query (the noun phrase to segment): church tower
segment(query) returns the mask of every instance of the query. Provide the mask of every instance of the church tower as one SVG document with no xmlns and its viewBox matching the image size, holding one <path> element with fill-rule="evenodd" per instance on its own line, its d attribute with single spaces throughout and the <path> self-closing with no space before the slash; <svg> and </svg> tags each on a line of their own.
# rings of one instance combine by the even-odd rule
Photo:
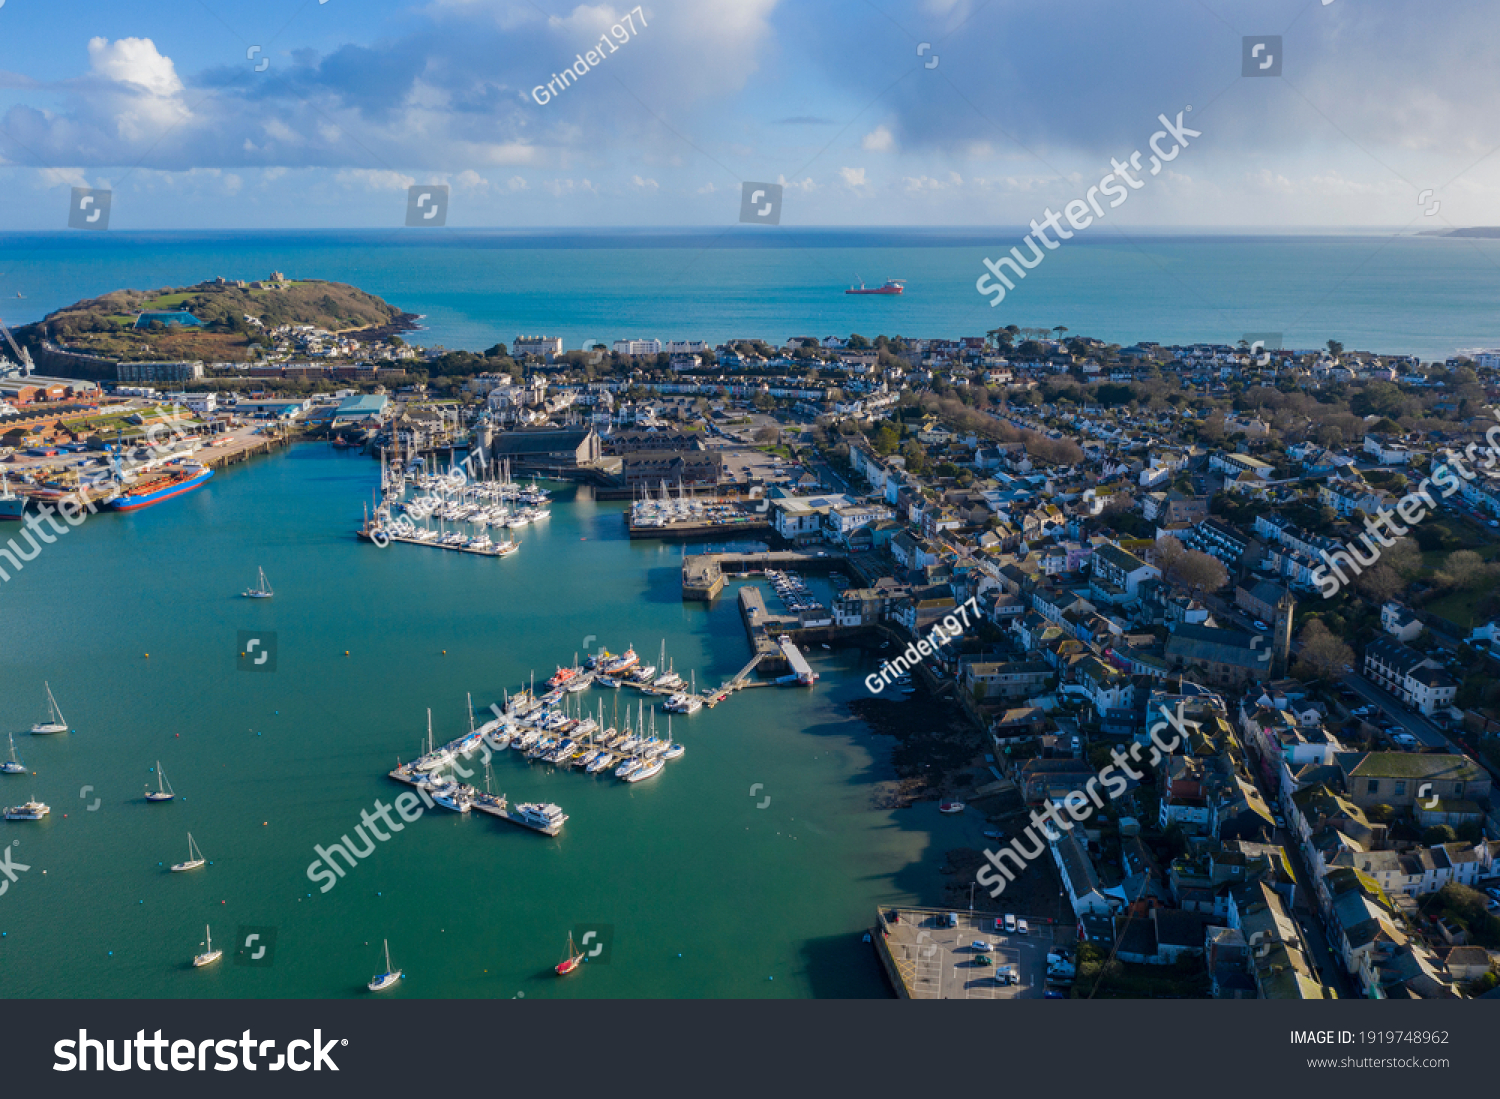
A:
<svg viewBox="0 0 1500 1099">
<path fill-rule="evenodd" d="M 1288 590 L 1277 603 L 1274 627 L 1271 671 L 1273 680 L 1286 677 L 1291 651 L 1293 619 L 1296 601 Z"/>
</svg>

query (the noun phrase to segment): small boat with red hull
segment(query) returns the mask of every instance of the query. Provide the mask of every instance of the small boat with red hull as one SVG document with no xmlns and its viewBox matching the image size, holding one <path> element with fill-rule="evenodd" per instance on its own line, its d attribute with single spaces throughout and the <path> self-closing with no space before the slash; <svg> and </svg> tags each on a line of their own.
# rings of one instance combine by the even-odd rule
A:
<svg viewBox="0 0 1500 1099">
<path fill-rule="evenodd" d="M 196 488 L 214 475 L 209 467 L 192 464 L 186 464 L 179 467 L 163 469 L 160 473 L 148 476 L 123 489 L 120 494 L 103 504 L 107 508 L 119 511 L 132 511 L 153 505 Z"/>
<path fill-rule="evenodd" d="M 857 295 L 900 295 L 904 293 L 904 279 L 887 279 L 882 286 L 874 288 L 867 288 L 862 281 L 857 287 L 851 287 L 845 291 L 846 294 Z"/>
<path fill-rule="evenodd" d="M 585 955 L 576 949 L 571 933 L 568 935 L 568 951 L 563 961 L 558 964 L 555 968 L 557 975 L 561 976 L 572 972 L 583 962 Z"/>
</svg>

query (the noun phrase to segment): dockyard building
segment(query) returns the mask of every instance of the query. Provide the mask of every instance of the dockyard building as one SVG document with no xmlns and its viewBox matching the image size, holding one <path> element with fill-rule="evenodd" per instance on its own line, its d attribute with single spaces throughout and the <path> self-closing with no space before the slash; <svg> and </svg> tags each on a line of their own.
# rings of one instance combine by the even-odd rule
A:
<svg viewBox="0 0 1500 1099">
<path fill-rule="evenodd" d="M 590 427 L 529 429 L 503 432 L 496 436 L 494 442 L 494 456 L 498 459 L 508 459 L 520 465 L 581 466 L 598 462 L 601 456 L 600 436 Z"/>
</svg>

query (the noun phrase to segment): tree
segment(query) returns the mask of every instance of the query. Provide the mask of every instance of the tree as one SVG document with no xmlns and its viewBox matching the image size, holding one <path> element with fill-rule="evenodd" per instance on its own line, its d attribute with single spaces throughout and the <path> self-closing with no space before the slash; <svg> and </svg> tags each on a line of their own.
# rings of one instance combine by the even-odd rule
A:
<svg viewBox="0 0 1500 1099">
<path fill-rule="evenodd" d="M 1336 359 L 1343 353 L 1344 345 L 1337 340 L 1329 339 L 1326 345 L 1330 355 Z"/>
<path fill-rule="evenodd" d="M 1406 583 L 1396 570 L 1382 563 L 1363 573 L 1355 580 L 1355 587 L 1374 602 L 1382 604 L 1388 601 L 1404 590 Z"/>
<path fill-rule="evenodd" d="M 1223 564 L 1211 555 L 1187 548 L 1176 538 L 1170 535 L 1164 535 L 1156 542 L 1156 557 L 1164 579 L 1197 592 L 1216 591 L 1228 582 L 1228 574 Z"/>
<path fill-rule="evenodd" d="M 1437 576 L 1440 580 L 1456 588 L 1463 589 L 1472 586 L 1489 571 L 1483 559 L 1478 553 L 1468 550 L 1459 550 L 1449 554 Z"/>
<path fill-rule="evenodd" d="M 1345 667 L 1354 664 L 1354 651 L 1330 631 L 1320 618 L 1312 618 L 1304 627 L 1298 638 L 1298 658 L 1301 671 L 1309 671 L 1314 677 L 1333 678 L 1342 674 Z"/>
<path fill-rule="evenodd" d="M 1387 548 L 1382 558 L 1381 567 L 1389 567 L 1406 579 L 1419 572 L 1423 567 L 1421 551 L 1415 542 L 1410 538 L 1399 538 L 1392 547 Z"/>
<path fill-rule="evenodd" d="M 1429 847 L 1457 842 L 1457 834 L 1452 826 L 1444 824 L 1428 827 L 1422 833 L 1422 844 Z"/>
<path fill-rule="evenodd" d="M 768 424 L 757 429 L 754 433 L 753 438 L 755 442 L 764 445 L 770 445 L 778 442 L 780 437 L 780 430 Z"/>
</svg>

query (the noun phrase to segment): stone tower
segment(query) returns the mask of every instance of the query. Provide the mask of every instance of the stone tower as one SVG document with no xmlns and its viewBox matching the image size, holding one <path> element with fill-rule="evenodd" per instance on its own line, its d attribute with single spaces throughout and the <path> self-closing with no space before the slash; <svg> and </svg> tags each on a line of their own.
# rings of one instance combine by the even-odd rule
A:
<svg viewBox="0 0 1500 1099">
<path fill-rule="evenodd" d="M 1276 615 L 1273 631 L 1272 665 L 1271 672 L 1273 680 L 1286 677 L 1290 659 L 1292 638 L 1292 627 L 1296 601 L 1288 589 L 1282 596 L 1276 606 Z"/>
</svg>

